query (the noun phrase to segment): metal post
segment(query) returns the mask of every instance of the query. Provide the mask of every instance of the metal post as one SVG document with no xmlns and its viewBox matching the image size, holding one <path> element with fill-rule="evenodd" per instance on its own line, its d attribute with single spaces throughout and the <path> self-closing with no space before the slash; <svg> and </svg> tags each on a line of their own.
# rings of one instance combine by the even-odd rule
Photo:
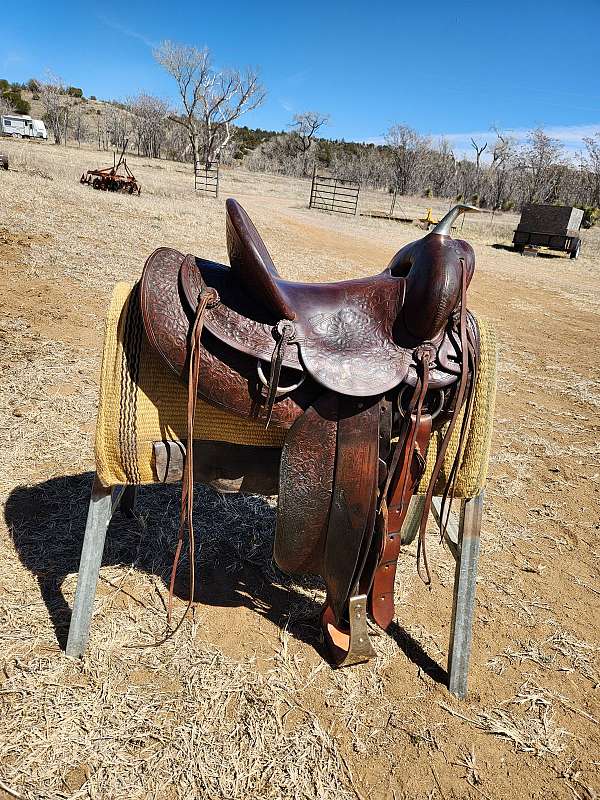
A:
<svg viewBox="0 0 600 800">
<path fill-rule="evenodd" d="M 313 173 L 311 185 L 311 191 L 309 203 L 309 208 L 313 208 L 314 192 L 315 188 L 316 172 L 316 164 L 315 164 L 313 169 Z"/>
<path fill-rule="evenodd" d="M 78 578 L 66 650 L 67 656 L 78 657 L 83 655 L 88 641 L 97 582 L 103 554 L 106 532 L 113 512 L 111 488 L 104 487 L 95 475 L 89 506 L 80 562 Z"/>
<path fill-rule="evenodd" d="M 448 664 L 449 690 L 460 698 L 464 698 L 467 692 L 468 671 L 472 637 L 476 588 L 476 582 L 484 492 L 478 495 L 462 501 L 458 537 L 458 557 L 456 563 Z"/>
</svg>

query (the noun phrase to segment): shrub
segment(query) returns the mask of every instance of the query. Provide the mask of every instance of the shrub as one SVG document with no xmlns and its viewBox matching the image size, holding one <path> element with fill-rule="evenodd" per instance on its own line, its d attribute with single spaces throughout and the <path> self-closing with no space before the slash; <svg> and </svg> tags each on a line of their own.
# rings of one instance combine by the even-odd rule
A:
<svg viewBox="0 0 600 800">
<path fill-rule="evenodd" d="M 89 99 L 93 101 L 96 101 L 97 100 L 96 96 L 92 95 L 91 95 Z"/>
<path fill-rule="evenodd" d="M 8 102 L 16 114 L 29 115 L 31 108 L 30 103 L 22 98 L 20 91 L 12 89 L 11 90 L 3 92 L 2 95 Z"/>
<path fill-rule="evenodd" d="M 67 89 L 67 95 L 77 98 L 83 98 L 83 93 L 82 89 L 77 87 L 69 86 Z"/>
<path fill-rule="evenodd" d="M 592 227 L 600 221 L 600 207 L 593 206 L 584 207 L 584 213 L 582 223 L 582 227 L 587 229 Z"/>
<path fill-rule="evenodd" d="M 480 200 L 480 196 L 477 192 L 471 196 L 471 204 L 475 206 L 479 206 Z"/>
<path fill-rule="evenodd" d="M 426 188 L 424 191 L 423 195 L 425 198 L 429 198 L 433 197 L 433 192 L 431 188 Z"/>
<path fill-rule="evenodd" d="M 458 193 L 455 198 L 455 202 L 459 203 L 463 202 L 463 200 L 464 198 L 462 193 Z"/>
<path fill-rule="evenodd" d="M 507 212 L 513 210 L 515 205 L 514 201 L 506 199 L 501 203 L 501 210 Z"/>
</svg>

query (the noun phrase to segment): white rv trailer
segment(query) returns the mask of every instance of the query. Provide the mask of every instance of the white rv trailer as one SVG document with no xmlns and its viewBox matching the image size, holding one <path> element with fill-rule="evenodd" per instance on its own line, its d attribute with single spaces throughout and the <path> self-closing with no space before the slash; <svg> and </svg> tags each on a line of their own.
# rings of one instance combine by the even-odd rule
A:
<svg viewBox="0 0 600 800">
<path fill-rule="evenodd" d="M 34 119 L 27 115 L 13 115 L 9 114 L 0 116 L 0 130 L 3 135 L 10 135 L 19 138 L 37 138 L 48 139 L 47 131 L 43 121 Z"/>
</svg>

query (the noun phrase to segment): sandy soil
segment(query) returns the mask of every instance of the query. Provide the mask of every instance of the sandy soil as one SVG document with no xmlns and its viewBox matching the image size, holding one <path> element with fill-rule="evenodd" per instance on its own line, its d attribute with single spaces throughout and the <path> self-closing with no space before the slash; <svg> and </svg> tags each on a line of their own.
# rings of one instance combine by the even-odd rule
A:
<svg viewBox="0 0 600 800">
<path fill-rule="evenodd" d="M 140 493 L 140 522 L 116 521 L 109 533 L 89 651 L 82 663 L 69 660 L 62 653 L 74 590 L 93 462 L 92 445 L 103 318 L 115 280 L 136 280 L 148 254 L 160 244 L 225 261 L 223 197 L 234 195 L 250 210 L 284 276 L 312 281 L 365 275 L 382 268 L 401 245 L 421 235 L 416 227 L 364 217 L 346 218 L 306 209 L 309 183 L 226 170 L 219 201 L 195 198 L 188 166 L 133 158 L 129 162 L 144 188 L 141 198 L 96 192 L 77 183 L 82 171 L 111 160 L 94 152 L 1 140 L 0 150 L 9 153 L 12 170 L 0 173 L 0 331 L 2 350 L 0 490 L 5 508 L 0 533 L 0 798 L 401 798 L 595 798 L 600 790 L 599 484 L 600 376 L 597 360 L 600 313 L 600 232 L 588 231 L 580 259 L 519 257 L 507 248 L 517 218 L 511 215 L 467 217 L 462 233 L 475 247 L 478 262 L 469 305 L 496 325 L 500 342 L 500 376 L 491 470 L 485 509 L 469 697 L 461 704 L 443 686 L 452 586 L 452 558 L 431 539 L 434 586 L 429 592 L 416 577 L 413 548 L 404 553 L 398 583 L 398 619 L 389 635 L 377 638 L 377 662 L 336 673 L 323 663 L 312 618 L 321 594 L 316 582 L 289 580 L 270 565 L 274 502 L 258 498 L 227 498 L 199 489 L 196 512 L 202 543 L 198 569 L 204 580 L 203 602 L 173 640 L 160 647 L 138 647 L 164 633 L 165 584 L 176 537 L 177 490 L 154 486 Z M 362 211 L 388 209 L 386 194 L 364 193 Z M 429 201 L 414 198 L 402 203 L 407 215 L 423 216 Z"/>
</svg>

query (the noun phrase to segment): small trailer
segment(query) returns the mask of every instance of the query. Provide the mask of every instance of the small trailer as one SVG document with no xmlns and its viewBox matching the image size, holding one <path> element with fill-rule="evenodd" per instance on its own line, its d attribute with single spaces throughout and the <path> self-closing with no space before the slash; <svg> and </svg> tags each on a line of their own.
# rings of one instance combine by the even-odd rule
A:
<svg viewBox="0 0 600 800">
<path fill-rule="evenodd" d="M 577 259 L 580 253 L 581 241 L 579 234 L 583 218 L 583 210 L 575 207 L 537 204 L 527 204 L 522 209 L 521 218 L 513 237 L 513 245 L 516 252 L 536 255 L 539 248 L 545 248 L 556 251 L 569 253 L 570 259 Z"/>
<path fill-rule="evenodd" d="M 18 115 L 6 114 L 0 116 L 0 133 L 18 138 L 40 138 L 46 140 L 48 136 L 44 121 L 31 118 L 29 115 Z"/>
</svg>

